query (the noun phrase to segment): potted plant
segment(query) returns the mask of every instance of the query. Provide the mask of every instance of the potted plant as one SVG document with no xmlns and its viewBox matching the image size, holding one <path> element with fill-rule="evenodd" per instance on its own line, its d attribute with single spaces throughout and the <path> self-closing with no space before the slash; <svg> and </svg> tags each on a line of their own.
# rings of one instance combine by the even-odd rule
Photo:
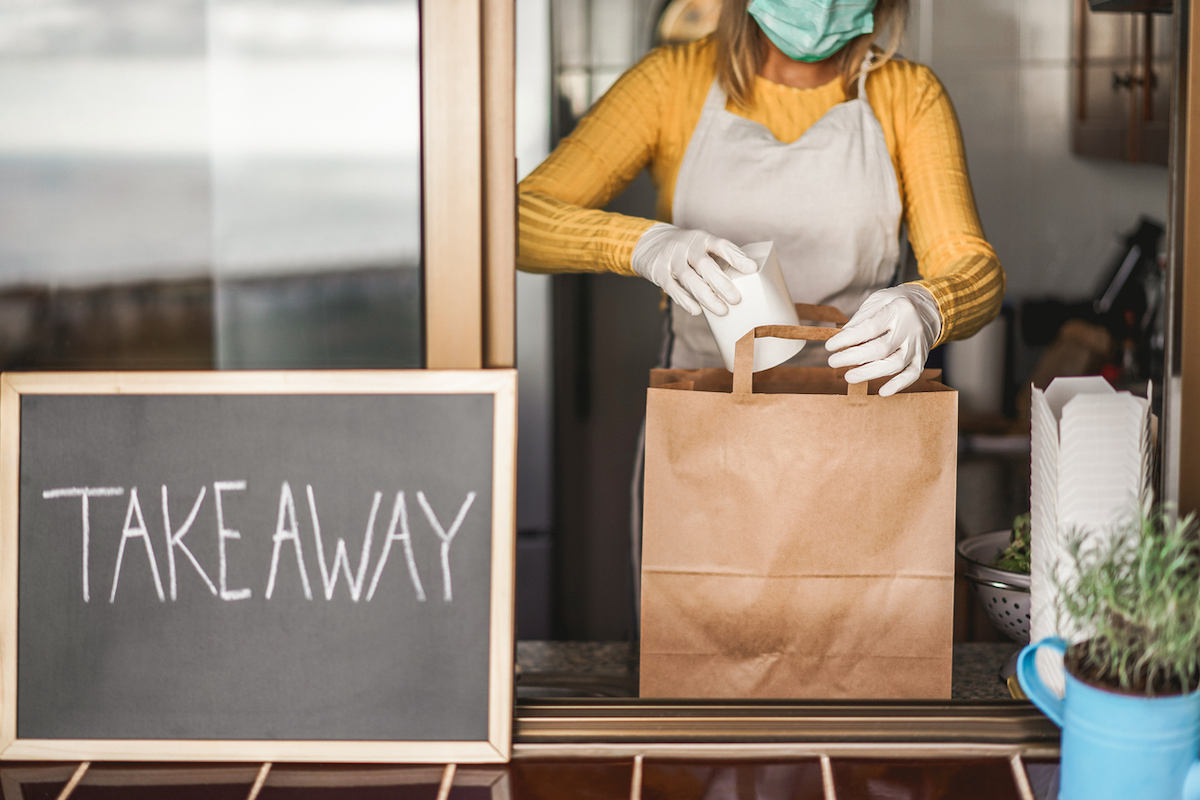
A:
<svg viewBox="0 0 1200 800">
<path fill-rule="evenodd" d="M 1200 800 L 1200 628 L 1200 533 L 1192 517 L 1180 521 L 1161 511 L 1145 514 L 1117 530 L 1113 536 L 1073 537 L 1068 547 L 1066 579 L 1056 587 L 1060 629 L 1082 631 L 1088 638 L 1072 645 L 1057 637 L 1026 646 L 1018 661 L 1018 677 L 1025 694 L 1062 729 L 1060 796 L 1063 800 L 1143 799 L 1148 800 Z M 1038 676 L 1035 656 L 1042 647 L 1063 654 L 1067 689 L 1062 700 L 1047 689 Z"/>
</svg>

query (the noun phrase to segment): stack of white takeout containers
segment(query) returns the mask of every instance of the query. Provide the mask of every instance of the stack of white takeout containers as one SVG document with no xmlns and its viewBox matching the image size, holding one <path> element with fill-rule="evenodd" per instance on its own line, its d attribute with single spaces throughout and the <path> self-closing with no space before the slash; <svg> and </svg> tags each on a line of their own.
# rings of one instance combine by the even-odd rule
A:
<svg viewBox="0 0 1200 800">
<path fill-rule="evenodd" d="M 1068 541 L 1076 535 L 1091 539 L 1110 535 L 1117 526 L 1133 517 L 1151 496 L 1154 423 L 1148 399 L 1117 391 L 1101 377 L 1056 378 L 1045 390 L 1032 389 L 1031 546 L 1031 642 L 1056 634 L 1074 642 L 1086 637 L 1082 631 L 1060 629 L 1055 607 L 1055 585 L 1070 585 L 1072 577 L 1068 562 Z M 1063 681 L 1061 669 L 1052 668 L 1054 656 L 1045 650 L 1039 652 L 1039 673 L 1046 683 L 1061 693 Z"/>
</svg>

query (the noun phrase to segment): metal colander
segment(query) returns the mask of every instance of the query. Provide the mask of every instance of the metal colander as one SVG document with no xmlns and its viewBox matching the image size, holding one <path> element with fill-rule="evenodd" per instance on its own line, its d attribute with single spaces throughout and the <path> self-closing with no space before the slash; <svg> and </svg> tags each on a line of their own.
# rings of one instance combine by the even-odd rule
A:
<svg viewBox="0 0 1200 800">
<path fill-rule="evenodd" d="M 969 537 L 957 544 L 957 552 L 968 563 L 964 577 L 974 585 L 978 597 L 994 625 L 1012 640 L 1022 644 L 1028 643 L 1030 639 L 1030 575 L 1001 569 L 993 565 L 994 560 L 1010 541 L 1011 531 L 1003 530 Z"/>
</svg>

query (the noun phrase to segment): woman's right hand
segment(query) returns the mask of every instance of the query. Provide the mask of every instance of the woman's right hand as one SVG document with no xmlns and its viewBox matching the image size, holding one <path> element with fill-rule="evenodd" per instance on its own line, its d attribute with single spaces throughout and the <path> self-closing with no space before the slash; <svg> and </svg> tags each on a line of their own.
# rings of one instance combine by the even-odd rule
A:
<svg viewBox="0 0 1200 800">
<path fill-rule="evenodd" d="M 632 267 L 635 272 L 661 288 L 672 300 L 694 316 L 700 314 L 703 308 L 720 317 L 728 314 L 728 305 L 734 305 L 741 301 L 740 293 L 715 258 L 719 258 L 743 274 L 752 274 L 758 270 L 757 263 L 731 242 L 700 230 L 686 230 L 662 222 L 647 230 L 638 240 L 632 254 Z"/>
</svg>

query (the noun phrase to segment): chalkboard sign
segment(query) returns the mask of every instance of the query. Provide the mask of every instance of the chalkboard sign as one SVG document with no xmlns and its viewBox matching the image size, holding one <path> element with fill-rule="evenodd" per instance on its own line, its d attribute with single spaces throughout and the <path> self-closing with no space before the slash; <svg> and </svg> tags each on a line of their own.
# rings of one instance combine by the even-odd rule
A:
<svg viewBox="0 0 1200 800">
<path fill-rule="evenodd" d="M 9 374 L 0 383 L 0 640 L 3 664 L 0 757 L 7 759 L 137 759 L 482 762 L 507 759 L 511 735 L 515 432 L 515 372 L 370 371 L 360 372 Z"/>
</svg>

